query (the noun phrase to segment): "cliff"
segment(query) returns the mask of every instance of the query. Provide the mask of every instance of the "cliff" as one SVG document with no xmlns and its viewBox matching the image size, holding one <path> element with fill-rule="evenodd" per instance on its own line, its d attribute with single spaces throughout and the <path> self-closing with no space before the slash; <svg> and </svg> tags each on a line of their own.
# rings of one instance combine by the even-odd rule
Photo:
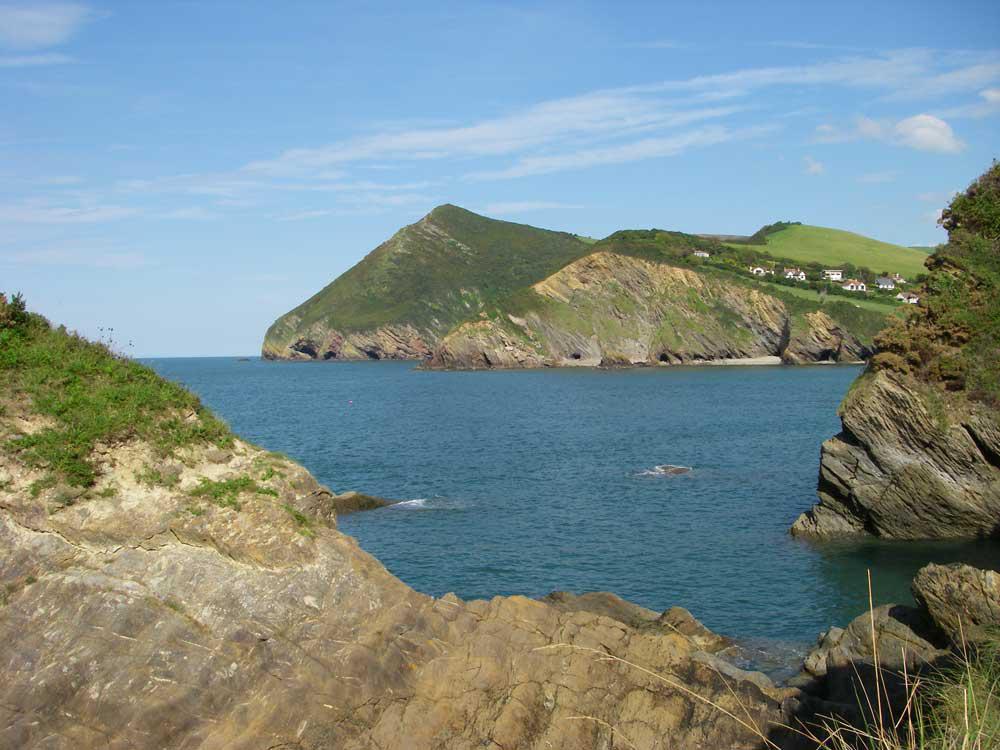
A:
<svg viewBox="0 0 1000 750">
<path fill-rule="evenodd" d="M 926 260 L 929 275 L 920 304 L 905 321 L 889 327 L 876 338 L 878 354 L 839 408 L 843 431 L 822 445 L 818 503 L 791 527 L 794 534 L 822 536 L 859 533 L 895 538 L 984 537 L 1000 535 L 1000 167 L 996 164 L 945 210 L 942 219 L 950 240 Z"/>
<path fill-rule="evenodd" d="M 268 359 L 430 359 L 433 367 L 525 366 L 645 362 L 649 361 L 678 362 L 781 355 L 787 363 L 860 360 L 866 356 L 874 334 L 892 307 L 863 308 L 843 299 L 828 302 L 813 292 L 751 281 L 731 272 L 744 266 L 742 252 L 701 237 L 659 230 L 623 230 L 595 243 L 570 234 L 490 219 L 447 204 L 401 230 L 315 296 L 279 318 L 267 331 L 261 354 Z M 691 258 L 696 249 L 728 261 L 714 268 Z"/>
<path fill-rule="evenodd" d="M 499 311 L 460 325 L 438 344 L 427 366 L 442 368 L 526 367 L 588 365 L 686 364 L 716 360 L 779 357 L 789 363 L 859 361 L 869 353 L 865 341 L 822 311 L 805 312 L 776 296 L 735 280 L 622 253 L 599 251 L 574 262 L 540 282 Z"/>
<path fill-rule="evenodd" d="M 263 357 L 275 359 L 424 359 L 441 336 L 455 325 L 489 306 L 499 297 L 532 284 L 589 251 L 586 244 L 574 235 L 490 219 L 451 205 L 440 206 L 414 224 L 405 227 L 321 291 L 277 320 L 267 331 L 262 348 Z"/>
<path fill-rule="evenodd" d="M 751 748 L 760 743 L 755 733 L 787 718 L 781 703 L 796 691 L 776 689 L 764 675 L 741 672 L 711 652 L 723 646 L 683 611 L 672 610 L 661 617 L 608 596 L 556 597 L 549 603 L 518 597 L 466 602 L 450 595 L 435 599 L 410 590 L 336 527 L 336 498 L 296 463 L 236 438 L 189 394 L 140 366 L 26 316 L 0 299 L 0 585 L 0 746 L 23 748 L 402 748 Z"/>
</svg>

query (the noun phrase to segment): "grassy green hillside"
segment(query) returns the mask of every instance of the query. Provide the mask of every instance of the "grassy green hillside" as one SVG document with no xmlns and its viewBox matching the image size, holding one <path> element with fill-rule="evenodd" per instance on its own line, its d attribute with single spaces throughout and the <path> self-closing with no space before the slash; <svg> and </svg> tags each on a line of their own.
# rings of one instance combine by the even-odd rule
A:
<svg viewBox="0 0 1000 750">
<path fill-rule="evenodd" d="M 278 320 L 267 333 L 265 343 L 282 344 L 317 323 L 328 329 L 350 332 L 403 323 L 441 333 L 503 295 L 536 282 L 592 250 L 588 242 L 572 234 L 539 229 L 525 225 L 489 219 L 452 205 L 438 206 L 420 222 L 404 228 L 329 285 Z"/>
<path fill-rule="evenodd" d="M 263 348 L 264 356 L 418 358 L 457 324 L 500 310 L 515 311 L 525 299 L 531 299 L 529 288 L 576 260 L 595 252 L 611 252 L 686 267 L 706 275 L 723 274 L 729 282 L 739 275 L 746 276 L 746 264 L 768 256 L 787 263 L 851 264 L 912 276 L 922 271 L 923 253 L 840 231 L 787 223 L 770 224 L 746 242 L 722 244 L 716 239 L 662 230 L 621 230 L 601 240 L 485 218 L 451 204 L 436 208 L 421 221 L 405 227 L 313 297 L 277 320 L 267 332 Z M 782 295 L 770 284 L 767 293 L 815 309 L 835 302 L 813 291 L 793 289 Z M 874 321 L 892 313 L 894 306 L 860 298 L 851 301 L 851 310 L 865 309 Z M 695 250 L 707 250 L 710 260 L 694 257 Z M 737 283 L 763 284 L 763 280 L 745 279 Z"/>
<path fill-rule="evenodd" d="M 798 224 L 793 224 L 766 236 L 764 250 L 774 257 L 789 259 L 799 263 L 818 263 L 830 266 L 849 264 L 866 267 L 875 272 L 899 273 L 909 279 L 926 272 L 923 264 L 927 257 L 926 253 L 913 248 L 894 245 L 842 230 Z"/>
</svg>

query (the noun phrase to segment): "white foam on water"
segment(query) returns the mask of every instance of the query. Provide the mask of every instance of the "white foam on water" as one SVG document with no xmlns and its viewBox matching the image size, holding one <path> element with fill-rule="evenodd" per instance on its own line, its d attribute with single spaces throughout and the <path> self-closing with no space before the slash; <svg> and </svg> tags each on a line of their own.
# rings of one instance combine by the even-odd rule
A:
<svg viewBox="0 0 1000 750">
<path fill-rule="evenodd" d="M 397 508 L 416 509 L 425 508 L 427 503 L 427 498 L 417 498 L 415 499 L 407 500 L 398 502 L 391 505 L 390 508 Z"/>
<path fill-rule="evenodd" d="M 693 469 L 690 467 L 665 464 L 656 466 L 652 469 L 648 469 L 637 473 L 636 476 L 654 476 L 658 477 L 675 476 L 679 476 L 691 473 Z"/>
</svg>

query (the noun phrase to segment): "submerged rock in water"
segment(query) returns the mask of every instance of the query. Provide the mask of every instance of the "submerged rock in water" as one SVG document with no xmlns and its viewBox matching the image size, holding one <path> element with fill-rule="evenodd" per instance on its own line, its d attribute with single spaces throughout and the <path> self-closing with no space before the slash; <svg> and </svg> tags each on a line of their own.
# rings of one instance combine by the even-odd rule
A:
<svg viewBox="0 0 1000 750">
<path fill-rule="evenodd" d="M 665 464 L 663 465 L 658 465 L 654 467 L 653 473 L 665 475 L 676 475 L 685 474 L 692 471 L 691 467 L 673 465 L 669 464 Z"/>
<path fill-rule="evenodd" d="M 386 499 L 354 491 L 348 491 L 333 496 L 330 501 L 338 516 L 351 513 L 376 509 L 394 504 L 394 502 Z"/>
</svg>

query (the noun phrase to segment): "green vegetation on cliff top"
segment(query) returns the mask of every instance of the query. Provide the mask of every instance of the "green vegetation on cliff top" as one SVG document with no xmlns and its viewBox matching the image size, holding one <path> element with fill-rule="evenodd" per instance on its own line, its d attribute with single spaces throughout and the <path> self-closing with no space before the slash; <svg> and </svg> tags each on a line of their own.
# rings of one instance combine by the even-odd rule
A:
<svg viewBox="0 0 1000 750">
<path fill-rule="evenodd" d="M 856 267 L 866 267 L 876 272 L 899 273 L 910 280 L 924 272 L 923 262 L 926 258 L 926 253 L 914 248 L 885 243 L 865 236 L 841 230 L 800 224 L 779 224 L 779 229 L 765 234 L 763 250 L 776 258 L 785 258 L 802 264 L 815 263 L 831 266 L 850 264 Z M 740 243 L 727 243 L 734 247 L 747 247 Z"/>
<path fill-rule="evenodd" d="M 60 481 L 72 486 L 85 487 L 94 483 L 97 473 L 91 457 L 98 442 L 108 445 L 134 437 L 146 440 L 164 455 L 196 442 L 227 446 L 233 439 L 228 427 L 200 405 L 199 399 L 179 385 L 163 380 L 154 371 L 128 359 L 114 355 L 106 346 L 88 341 L 61 328 L 52 328 L 44 318 L 27 312 L 19 295 L 9 300 L 0 293 L 0 418 L 7 416 L 23 419 L 24 430 L 6 434 L 0 429 L 0 451 L 15 452 L 26 464 L 45 470 L 42 486 L 53 486 Z"/>
<path fill-rule="evenodd" d="M 941 224 L 949 233 L 949 242 L 939 247 L 926 261 L 929 274 L 919 308 L 911 311 L 905 322 L 890 327 L 876 339 L 880 352 L 873 360 L 872 369 L 889 369 L 909 374 L 952 392 L 962 392 L 970 399 L 1000 406 L 1000 164 L 996 163 L 964 192 L 956 197 L 942 215 Z"/>
</svg>

